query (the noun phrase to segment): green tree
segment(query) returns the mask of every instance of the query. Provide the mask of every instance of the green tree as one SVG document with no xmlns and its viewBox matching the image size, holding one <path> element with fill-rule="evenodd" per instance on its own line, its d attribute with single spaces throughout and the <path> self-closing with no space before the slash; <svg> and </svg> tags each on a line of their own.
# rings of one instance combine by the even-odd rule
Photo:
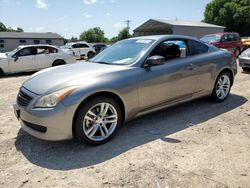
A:
<svg viewBox="0 0 250 188">
<path fill-rule="evenodd" d="M 7 30 L 6 26 L 1 22 L 0 23 L 0 32 L 3 32 Z"/>
<path fill-rule="evenodd" d="M 17 27 L 17 30 L 14 29 L 10 27 L 7 28 L 1 21 L 0 24 L 0 32 L 23 32 L 23 29 L 19 27 Z"/>
<path fill-rule="evenodd" d="M 107 37 L 106 39 L 105 34 L 103 30 L 102 31 L 100 27 L 95 27 L 83 32 L 80 36 L 79 39 L 83 41 L 89 42 L 90 43 L 103 42 L 107 42 Z"/>
<path fill-rule="evenodd" d="M 204 20 L 202 21 L 213 24 L 221 25 L 226 27 L 226 31 L 232 31 L 237 32 L 242 36 L 250 36 L 250 0 L 212 0 L 211 2 L 207 4 L 204 14 Z"/>
<path fill-rule="evenodd" d="M 110 43 L 112 43 L 125 39 L 130 38 L 133 36 L 129 33 L 129 29 L 127 28 L 125 28 L 121 30 L 118 34 L 118 35 L 110 39 Z"/>
<path fill-rule="evenodd" d="M 24 32 L 22 28 L 19 27 L 18 26 L 16 31 L 19 32 Z"/>
</svg>

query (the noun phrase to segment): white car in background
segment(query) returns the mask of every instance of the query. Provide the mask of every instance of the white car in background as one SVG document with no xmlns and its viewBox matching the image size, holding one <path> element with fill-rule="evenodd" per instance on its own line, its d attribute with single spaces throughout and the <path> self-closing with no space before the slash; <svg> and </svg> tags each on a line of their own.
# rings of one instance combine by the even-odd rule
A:
<svg viewBox="0 0 250 188">
<path fill-rule="evenodd" d="M 44 45 L 40 44 L 42 45 L 34 45 L 20 46 L 18 47 L 14 50 L 10 52 L 4 53 L 0 53 L 0 76 L 2 76 L 6 74 L 9 74 L 21 72 L 26 72 L 37 71 L 46 68 L 60 65 L 76 63 L 76 61 L 72 53 L 66 52 L 54 46 L 48 45 Z"/>
<path fill-rule="evenodd" d="M 69 51 L 73 52 L 77 60 L 78 59 L 83 59 L 87 57 L 88 59 L 92 58 L 95 54 L 95 50 L 92 45 L 91 45 L 86 42 L 71 42 L 73 43 L 68 43 L 61 47 L 61 49 L 68 51 Z"/>
</svg>

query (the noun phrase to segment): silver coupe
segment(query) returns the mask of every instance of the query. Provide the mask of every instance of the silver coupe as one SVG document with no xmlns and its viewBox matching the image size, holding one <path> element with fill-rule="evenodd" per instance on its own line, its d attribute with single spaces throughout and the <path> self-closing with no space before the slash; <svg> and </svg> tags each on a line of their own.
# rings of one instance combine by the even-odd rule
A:
<svg viewBox="0 0 250 188">
<path fill-rule="evenodd" d="M 222 50 L 191 37 L 174 35 L 163 36 L 152 36 L 133 38 L 118 42 L 100 53 L 88 62 L 49 68 L 36 73 L 23 83 L 18 94 L 14 109 L 15 114 L 24 130 L 35 137 L 47 140 L 61 140 L 74 138 L 77 142 L 93 145 L 103 144 L 111 139 L 125 122 L 134 118 L 148 113 L 198 98 L 209 96 L 216 102 L 222 102 L 228 97 L 237 71 L 237 66 L 232 53 Z"/>
</svg>

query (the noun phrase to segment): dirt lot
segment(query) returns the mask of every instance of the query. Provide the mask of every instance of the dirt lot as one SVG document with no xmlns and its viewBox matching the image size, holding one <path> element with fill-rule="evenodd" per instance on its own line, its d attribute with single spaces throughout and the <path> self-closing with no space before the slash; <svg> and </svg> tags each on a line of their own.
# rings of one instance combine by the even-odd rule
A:
<svg viewBox="0 0 250 188">
<path fill-rule="evenodd" d="M 112 141 L 104 145 L 96 147 L 74 144 L 73 141 L 57 142 L 42 141 L 30 136 L 23 131 L 13 114 L 12 105 L 21 84 L 28 76 L 22 75 L 0 78 L 0 187 L 123 187 L 217 187 L 250 187 L 250 101 L 250 74 L 242 73 L 240 68 L 232 92 L 228 100 L 221 104 L 215 104 L 203 99 L 175 107 L 166 110 L 142 117 L 126 124 Z"/>
</svg>

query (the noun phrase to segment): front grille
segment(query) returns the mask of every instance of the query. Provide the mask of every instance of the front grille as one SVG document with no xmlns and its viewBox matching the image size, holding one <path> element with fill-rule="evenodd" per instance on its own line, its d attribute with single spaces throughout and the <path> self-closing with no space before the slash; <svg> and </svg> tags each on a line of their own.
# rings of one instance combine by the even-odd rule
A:
<svg viewBox="0 0 250 188">
<path fill-rule="evenodd" d="M 30 128 L 34 130 L 42 133 L 46 133 L 47 132 L 47 128 L 43 126 L 39 125 L 24 121 L 25 120 L 22 120 L 25 125 Z"/>
<path fill-rule="evenodd" d="M 24 107 L 28 106 L 28 105 L 32 99 L 32 97 L 31 97 L 22 91 L 20 90 L 17 97 L 17 102 L 19 106 Z"/>
</svg>

